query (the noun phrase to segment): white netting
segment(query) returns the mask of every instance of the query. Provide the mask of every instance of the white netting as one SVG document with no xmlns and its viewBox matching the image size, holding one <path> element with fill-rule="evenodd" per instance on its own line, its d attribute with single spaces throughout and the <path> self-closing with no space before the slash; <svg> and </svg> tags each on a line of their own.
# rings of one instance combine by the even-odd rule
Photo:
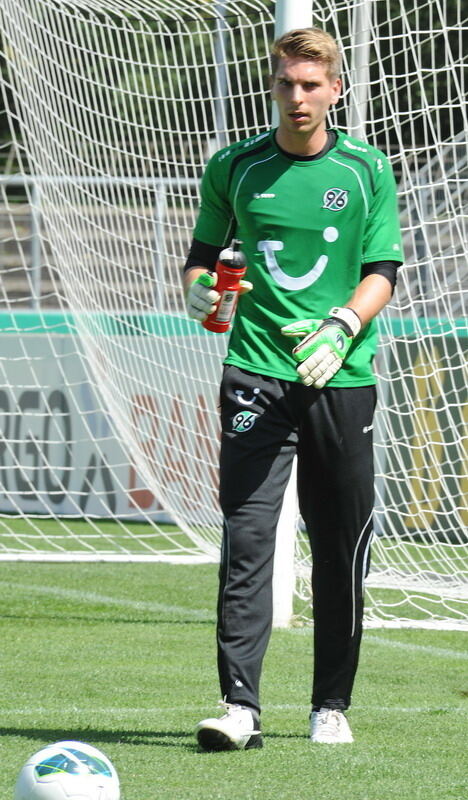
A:
<svg viewBox="0 0 468 800">
<path fill-rule="evenodd" d="M 216 495 L 217 439 L 216 395 L 225 338 L 206 334 L 185 318 L 180 277 L 196 213 L 199 181 L 206 159 L 218 146 L 267 129 L 271 112 L 267 98 L 268 45 L 273 37 L 275 2 L 250 2 L 82 0 L 4 0 L 0 15 L 5 70 L 4 97 L 12 132 L 2 140 L 6 174 L 1 183 L 4 220 L 0 246 L 5 259 L 1 323 L 4 500 L 0 544 L 4 554 L 67 553 L 83 557 L 162 557 L 186 553 L 216 558 L 220 526 Z M 391 158 L 399 184 L 406 257 L 394 299 L 382 318 L 383 339 L 379 357 L 380 403 L 376 427 L 377 489 L 376 538 L 369 584 L 368 620 L 466 624 L 466 454 L 464 450 L 466 385 L 465 359 L 467 334 L 462 281 L 466 278 L 467 158 L 464 93 L 466 62 L 462 39 L 467 27 L 459 4 L 388 0 L 353 2 L 314 2 L 314 22 L 338 36 L 344 51 L 345 91 L 333 121 L 385 150 Z M 302 535 L 297 540 L 298 597 L 308 598 L 309 554 Z M 172 534 L 159 526 L 165 514 L 177 524 Z M 41 514 L 52 519 L 49 531 Z"/>
</svg>

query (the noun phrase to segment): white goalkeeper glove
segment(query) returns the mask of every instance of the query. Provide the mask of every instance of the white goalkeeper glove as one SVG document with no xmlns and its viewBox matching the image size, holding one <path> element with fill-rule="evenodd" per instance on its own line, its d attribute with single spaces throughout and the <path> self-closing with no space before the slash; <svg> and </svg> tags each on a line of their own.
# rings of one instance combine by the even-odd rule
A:
<svg viewBox="0 0 468 800">
<path fill-rule="evenodd" d="M 338 371 L 341 367 L 354 337 L 358 334 L 362 326 L 359 316 L 350 308 L 334 307 L 329 312 L 330 316 L 324 320 L 310 319 L 303 320 L 281 327 L 281 333 L 286 336 L 305 337 L 292 351 L 294 359 L 298 362 L 297 371 L 304 385 L 321 389 Z"/>
<path fill-rule="evenodd" d="M 206 272 L 200 274 L 191 284 L 186 296 L 186 307 L 188 316 L 201 322 L 205 321 L 208 316 L 215 311 L 216 306 L 220 299 L 220 295 L 215 289 L 218 278 L 216 272 Z M 241 280 L 240 283 L 239 296 L 252 290 L 253 286 L 249 281 Z"/>
<path fill-rule="evenodd" d="M 193 319 L 203 322 L 215 309 L 220 297 L 219 293 L 214 288 L 217 282 L 217 273 L 204 272 L 200 274 L 191 284 L 186 296 L 186 307 L 188 316 Z"/>
</svg>

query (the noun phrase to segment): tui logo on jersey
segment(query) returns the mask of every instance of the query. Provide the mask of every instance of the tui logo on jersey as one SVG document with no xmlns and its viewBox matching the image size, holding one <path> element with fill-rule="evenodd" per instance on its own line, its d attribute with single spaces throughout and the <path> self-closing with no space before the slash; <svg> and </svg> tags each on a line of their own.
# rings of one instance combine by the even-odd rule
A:
<svg viewBox="0 0 468 800">
<path fill-rule="evenodd" d="M 348 202 L 348 197 L 349 193 L 348 190 L 344 190 L 339 188 L 330 188 L 324 193 L 323 200 L 323 208 L 334 211 L 339 211 L 345 208 Z"/>
</svg>

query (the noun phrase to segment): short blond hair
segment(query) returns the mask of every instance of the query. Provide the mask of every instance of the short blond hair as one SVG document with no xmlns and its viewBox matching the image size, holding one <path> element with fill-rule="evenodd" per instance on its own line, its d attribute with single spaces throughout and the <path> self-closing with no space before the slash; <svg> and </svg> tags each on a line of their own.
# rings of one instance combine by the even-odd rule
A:
<svg viewBox="0 0 468 800">
<path fill-rule="evenodd" d="M 303 58 L 305 60 L 317 61 L 326 65 L 328 78 L 333 81 L 339 77 L 341 70 L 341 55 L 336 41 L 331 35 L 319 28 L 311 27 L 312 28 L 295 29 L 285 33 L 273 43 L 271 51 L 271 64 L 272 76 L 276 74 L 280 60 L 285 57 Z"/>
</svg>

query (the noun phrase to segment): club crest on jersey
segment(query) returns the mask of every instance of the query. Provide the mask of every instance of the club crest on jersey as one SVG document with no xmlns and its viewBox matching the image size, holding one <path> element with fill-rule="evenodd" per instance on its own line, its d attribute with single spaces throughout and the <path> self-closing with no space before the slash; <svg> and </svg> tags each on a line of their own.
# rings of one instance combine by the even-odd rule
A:
<svg viewBox="0 0 468 800">
<path fill-rule="evenodd" d="M 330 188 L 325 191 L 323 198 L 323 208 L 333 211 L 339 211 L 345 208 L 348 202 L 349 191 L 338 188 Z"/>
</svg>

